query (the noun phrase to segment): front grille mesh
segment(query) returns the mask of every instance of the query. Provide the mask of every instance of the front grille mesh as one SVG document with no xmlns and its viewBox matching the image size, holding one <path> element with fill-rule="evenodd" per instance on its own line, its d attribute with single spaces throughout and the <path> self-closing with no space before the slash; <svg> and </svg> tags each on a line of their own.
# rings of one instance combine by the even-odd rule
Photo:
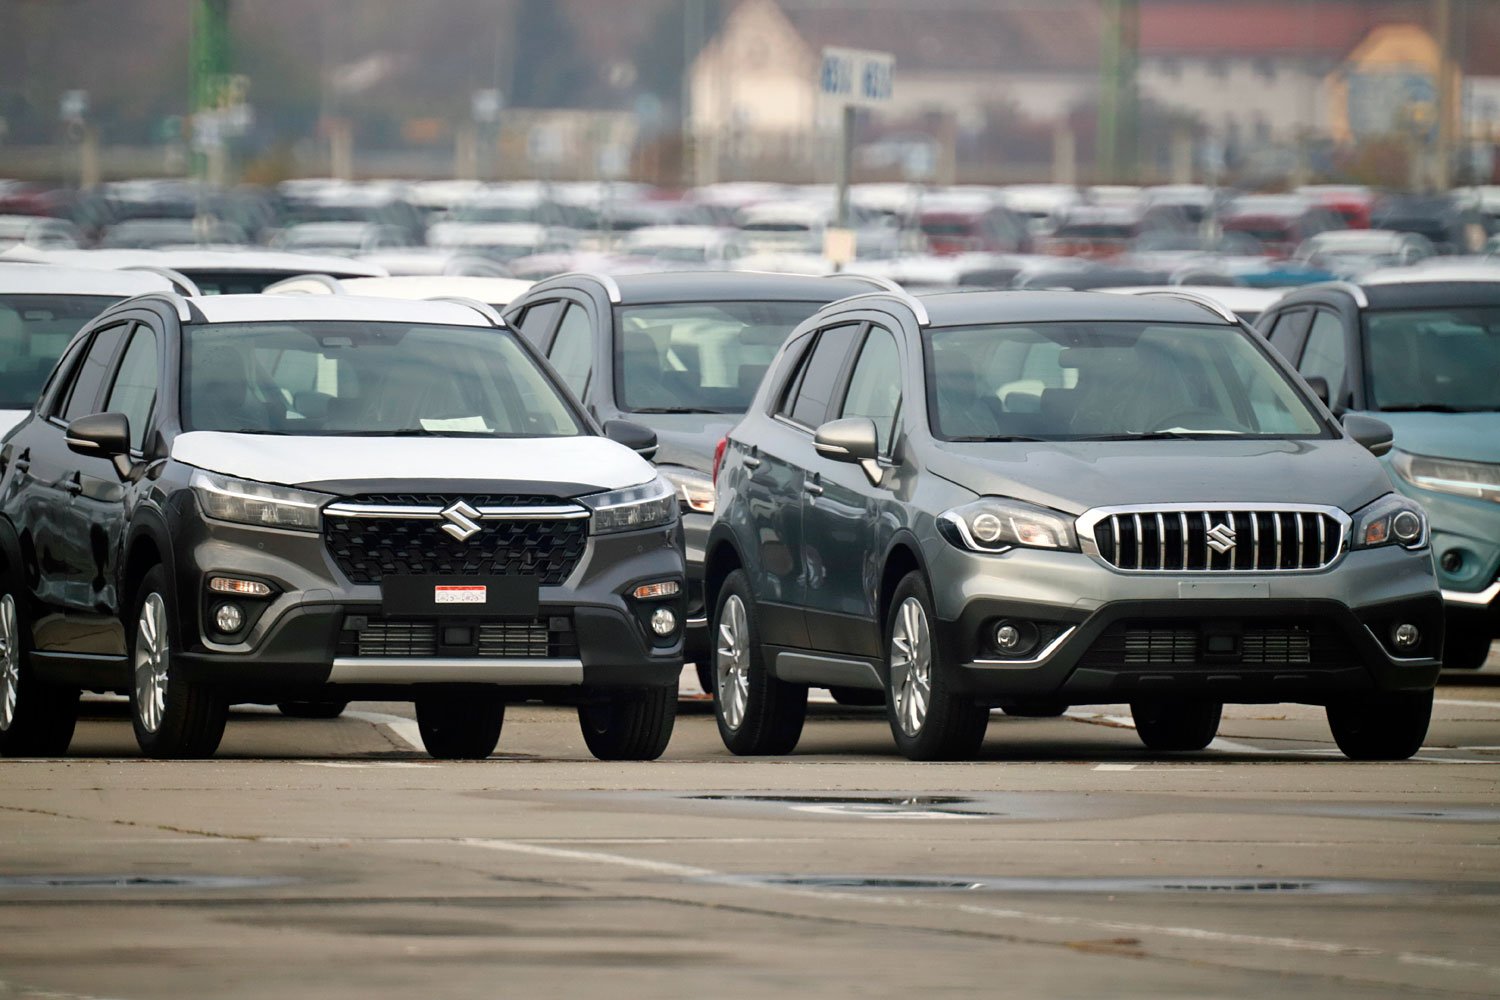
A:
<svg viewBox="0 0 1500 1000">
<path fill-rule="evenodd" d="M 574 657 L 579 654 L 570 619 L 553 615 L 534 620 L 473 623 L 424 620 L 418 621 L 372 618 L 351 620 L 341 638 L 339 652 L 341 656 L 396 658 L 428 658 L 440 655 L 449 656 L 508 659 Z M 462 628 L 472 640 L 463 649 L 440 646 L 440 628 Z"/>
<path fill-rule="evenodd" d="M 1080 658 L 1079 666 L 1100 669 L 1131 670 L 1171 668 L 1219 669 L 1228 665 L 1277 668 L 1335 669 L 1355 664 L 1356 659 L 1347 639 L 1334 627 L 1318 620 L 1266 623 L 1247 622 L 1206 630 L 1200 622 L 1176 620 L 1141 620 L 1118 622 L 1106 629 Z M 1209 634 L 1237 636 L 1236 649 L 1230 653 L 1209 653 L 1206 638 Z"/>
<path fill-rule="evenodd" d="M 588 541 L 588 519 L 481 519 L 479 533 L 460 541 L 443 530 L 444 520 L 413 518 L 370 518 L 324 513 L 324 545 L 339 568 L 354 584 L 378 584 L 387 575 L 422 575 L 452 577 L 493 576 L 533 576 L 542 585 L 560 585 L 568 578 L 582 557 Z M 441 508 L 455 501 L 453 497 L 410 495 L 360 497 L 350 501 L 355 504 L 394 504 Z M 540 506 L 565 502 L 550 497 L 486 496 L 462 498 L 472 506 Z"/>
<path fill-rule="evenodd" d="M 1333 516 L 1317 511 L 1171 511 L 1116 513 L 1100 519 L 1094 528 L 1094 540 L 1103 559 L 1116 568 L 1131 571 L 1164 572 L 1272 572 L 1322 569 L 1337 559 L 1343 544 L 1343 524 Z"/>
</svg>

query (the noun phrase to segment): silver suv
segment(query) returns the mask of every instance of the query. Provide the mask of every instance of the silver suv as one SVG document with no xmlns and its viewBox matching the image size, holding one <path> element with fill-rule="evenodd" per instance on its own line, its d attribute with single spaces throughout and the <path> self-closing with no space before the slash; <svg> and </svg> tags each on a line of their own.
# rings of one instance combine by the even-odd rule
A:
<svg viewBox="0 0 1500 1000">
<path fill-rule="evenodd" d="M 912 759 L 964 759 L 978 752 L 993 705 L 1015 714 L 1050 715 L 1080 703 L 1130 703 L 1141 741 L 1154 750 L 1197 750 L 1214 739 L 1224 702 L 1300 702 L 1324 705 L 1337 745 L 1352 758 L 1410 757 L 1425 737 L 1441 654 L 1443 619 L 1423 511 L 1395 492 L 1374 456 L 1391 446 L 1388 426 L 1355 414 L 1339 425 L 1285 362 L 1228 312 L 1191 296 L 1007 292 L 858 296 L 829 305 L 796 330 L 776 358 L 747 416 L 724 441 L 716 470 L 717 511 L 707 547 L 706 588 L 714 611 L 716 703 L 721 736 L 736 754 L 788 753 L 801 735 L 808 686 L 856 687 L 883 693 L 895 742 Z"/>
</svg>

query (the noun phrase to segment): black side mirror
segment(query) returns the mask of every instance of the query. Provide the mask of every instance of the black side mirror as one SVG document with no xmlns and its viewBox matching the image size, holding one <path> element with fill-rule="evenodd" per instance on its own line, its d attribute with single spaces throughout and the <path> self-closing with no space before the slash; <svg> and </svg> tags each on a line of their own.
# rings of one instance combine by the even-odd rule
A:
<svg viewBox="0 0 1500 1000">
<path fill-rule="evenodd" d="M 1343 419 L 1343 426 L 1346 433 L 1354 440 L 1366 448 L 1377 457 L 1387 454 L 1393 448 L 1394 434 L 1393 429 L 1385 422 L 1375 418 L 1359 414 L 1348 414 Z"/>
<path fill-rule="evenodd" d="M 1330 404 L 1331 393 L 1329 385 L 1326 379 L 1322 376 L 1308 376 L 1305 380 L 1314 393 L 1326 407 Z"/>
<path fill-rule="evenodd" d="M 89 415 L 75 419 L 66 427 L 65 440 L 70 450 L 82 455 L 111 459 L 121 479 L 128 478 L 133 465 L 129 458 L 130 432 L 128 419 L 123 413 L 111 412 Z"/>
<path fill-rule="evenodd" d="M 877 461 L 879 453 L 878 432 L 874 421 L 868 418 L 846 418 L 825 423 L 817 429 L 814 442 L 817 454 L 826 459 L 860 465 L 872 483 L 878 483 L 884 474 Z"/>
<path fill-rule="evenodd" d="M 605 421 L 603 428 L 606 437 L 631 449 L 648 461 L 654 459 L 658 446 L 657 433 L 649 427 L 630 421 L 616 419 Z"/>
</svg>

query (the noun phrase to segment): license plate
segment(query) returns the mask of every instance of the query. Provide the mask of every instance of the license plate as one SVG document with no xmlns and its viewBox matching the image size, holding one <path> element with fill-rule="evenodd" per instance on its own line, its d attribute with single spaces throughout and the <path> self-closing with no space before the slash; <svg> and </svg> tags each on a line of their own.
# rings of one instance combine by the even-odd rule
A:
<svg viewBox="0 0 1500 1000">
<path fill-rule="evenodd" d="M 1178 582 L 1179 598 L 1188 599 L 1228 600 L 1233 599 L 1257 599 L 1270 597 L 1269 583 L 1262 581 L 1206 581 L 1202 582 Z"/>
<path fill-rule="evenodd" d="M 386 577 L 381 584 L 383 613 L 389 617 L 452 616 L 467 617 L 528 619 L 537 616 L 539 605 L 539 586 L 535 577 L 507 577 L 493 576 L 463 579 L 413 575 Z"/>
<path fill-rule="evenodd" d="M 434 587 L 434 599 L 436 604 L 473 604 L 482 605 L 487 602 L 487 588 L 483 586 L 449 586 L 439 585 Z"/>
</svg>

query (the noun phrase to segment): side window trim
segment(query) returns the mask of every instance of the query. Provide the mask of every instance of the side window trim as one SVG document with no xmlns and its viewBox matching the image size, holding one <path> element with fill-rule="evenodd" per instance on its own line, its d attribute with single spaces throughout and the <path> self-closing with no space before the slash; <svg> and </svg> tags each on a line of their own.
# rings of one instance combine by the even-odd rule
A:
<svg viewBox="0 0 1500 1000">
<path fill-rule="evenodd" d="M 53 421 L 60 412 L 67 393 L 71 388 L 74 372 L 80 359 L 85 355 L 93 339 L 91 335 L 73 342 L 62 354 L 53 373 L 38 399 L 37 410 L 44 420 Z"/>
<path fill-rule="evenodd" d="M 793 426 L 799 426 L 789 418 L 812 354 L 821 332 L 803 338 L 803 343 L 796 347 L 798 355 L 792 369 L 791 377 L 772 401 L 771 415 Z"/>
<path fill-rule="evenodd" d="M 60 427 L 67 426 L 66 414 L 72 403 L 83 367 L 101 337 L 115 330 L 123 331 L 109 358 L 105 363 L 106 371 L 112 371 L 121 353 L 131 338 L 137 322 L 133 320 L 126 320 L 119 323 L 113 323 L 95 330 L 90 336 L 88 342 L 74 362 L 66 383 L 59 386 L 58 397 L 54 400 L 48 420 Z M 95 389 L 95 404 L 102 397 L 108 380 L 106 375 Z"/>
<path fill-rule="evenodd" d="M 801 422 L 793 416 L 808 372 L 815 360 L 816 352 L 826 336 L 840 329 L 854 328 L 854 333 L 830 388 L 830 398 L 825 405 L 824 418 L 833 409 L 835 399 L 840 399 L 840 390 L 847 382 L 848 376 L 858 354 L 857 345 L 861 345 L 870 324 L 862 319 L 835 323 L 820 329 L 801 361 L 796 379 L 795 393 L 786 399 L 791 408 L 785 413 L 778 411 L 777 416 L 790 425 L 811 434 L 815 433 L 817 428 Z"/>
</svg>

